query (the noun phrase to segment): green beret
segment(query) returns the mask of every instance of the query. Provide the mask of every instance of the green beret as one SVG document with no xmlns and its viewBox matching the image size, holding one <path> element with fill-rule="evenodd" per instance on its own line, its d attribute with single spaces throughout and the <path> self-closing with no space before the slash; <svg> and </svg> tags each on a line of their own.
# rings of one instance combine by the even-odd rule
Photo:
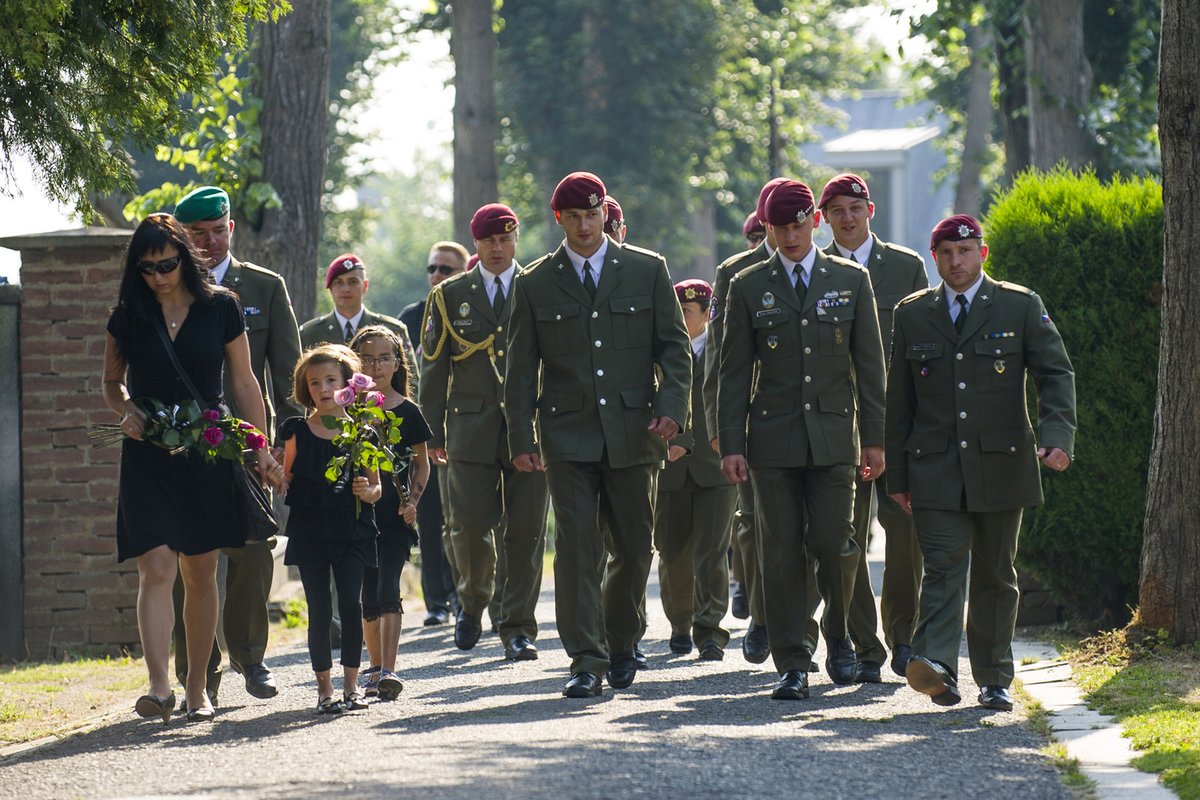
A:
<svg viewBox="0 0 1200 800">
<path fill-rule="evenodd" d="M 185 224 L 200 221 L 218 220 L 230 212 L 230 203 L 228 194 L 222 189 L 212 186 L 203 186 L 195 189 L 183 197 L 177 204 L 174 211 L 174 215 L 179 222 Z"/>
</svg>

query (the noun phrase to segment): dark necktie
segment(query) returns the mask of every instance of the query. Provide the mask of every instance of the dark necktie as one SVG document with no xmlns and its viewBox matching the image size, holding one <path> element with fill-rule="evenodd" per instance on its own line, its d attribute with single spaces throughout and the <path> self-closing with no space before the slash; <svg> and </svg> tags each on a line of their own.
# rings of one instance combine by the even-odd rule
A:
<svg viewBox="0 0 1200 800">
<path fill-rule="evenodd" d="M 503 285 L 499 276 L 494 277 L 495 287 L 492 305 L 496 317 L 500 318 L 504 307 L 506 298 L 504 292 Z"/>
<path fill-rule="evenodd" d="M 957 333 L 961 334 L 965 325 L 965 321 L 968 311 L 968 306 L 966 298 L 964 294 L 956 294 L 955 301 L 959 307 L 958 313 L 954 322 L 954 326 Z"/>
<path fill-rule="evenodd" d="M 583 285 L 590 298 L 594 299 L 596 292 L 596 285 L 590 264 L 586 259 L 583 265 Z"/>
<path fill-rule="evenodd" d="M 353 337 L 355 332 L 351 323 L 348 319 L 345 324 L 344 335 L 344 341 L 349 342 Z"/>
<path fill-rule="evenodd" d="M 853 251 L 848 255 L 847 259 L 854 263 L 859 263 Z"/>
<path fill-rule="evenodd" d="M 798 263 L 793 267 L 795 279 L 795 283 L 794 287 L 796 295 L 802 307 L 805 300 L 807 287 L 804 281 L 804 272 Z"/>
</svg>

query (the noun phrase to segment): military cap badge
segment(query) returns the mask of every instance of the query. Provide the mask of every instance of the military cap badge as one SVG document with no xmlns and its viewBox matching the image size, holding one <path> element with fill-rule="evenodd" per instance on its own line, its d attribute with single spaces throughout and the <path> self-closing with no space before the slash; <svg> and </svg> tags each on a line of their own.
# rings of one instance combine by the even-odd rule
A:
<svg viewBox="0 0 1200 800">
<path fill-rule="evenodd" d="M 221 215 L 228 213 L 229 209 L 229 205 L 227 201 L 221 200 L 218 205 L 218 208 Z"/>
<path fill-rule="evenodd" d="M 796 212 L 796 221 L 799 223 L 803 223 L 806 219 L 808 215 L 805 211 L 801 210 Z"/>
<path fill-rule="evenodd" d="M 861 185 L 856 182 L 851 182 L 850 187 L 855 194 L 860 194 L 863 190 Z"/>
<path fill-rule="evenodd" d="M 599 196 L 595 193 L 590 194 L 588 199 L 591 206 L 594 207 L 598 205 L 600 201 Z"/>
<path fill-rule="evenodd" d="M 971 233 L 970 227 L 962 223 L 958 228 L 958 232 L 960 237 L 965 238 L 969 237 Z"/>
<path fill-rule="evenodd" d="M 685 298 L 689 300 L 693 300 L 696 298 L 697 294 L 696 290 L 691 287 L 687 287 L 684 292 Z"/>
</svg>

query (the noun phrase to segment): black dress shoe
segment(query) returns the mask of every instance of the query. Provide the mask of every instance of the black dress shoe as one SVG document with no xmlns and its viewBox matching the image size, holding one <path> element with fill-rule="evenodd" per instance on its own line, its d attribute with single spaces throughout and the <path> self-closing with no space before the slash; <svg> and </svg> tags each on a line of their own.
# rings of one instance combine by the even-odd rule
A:
<svg viewBox="0 0 1200 800">
<path fill-rule="evenodd" d="M 643 669 L 648 669 L 648 659 L 644 652 L 640 650 L 640 646 L 635 646 L 634 651 L 634 657 L 636 668 L 640 670 Z"/>
<path fill-rule="evenodd" d="M 456 646 L 461 650 L 470 650 L 475 646 L 481 636 L 482 630 L 479 619 L 468 614 L 464 611 L 458 615 L 455 627 L 454 638 Z"/>
<path fill-rule="evenodd" d="M 740 619 L 747 619 L 750 615 L 749 599 L 746 590 L 745 585 L 740 582 L 734 581 L 731 587 L 731 610 L 734 617 Z"/>
<path fill-rule="evenodd" d="M 708 640 L 701 645 L 699 653 L 699 659 L 709 661 L 723 661 L 724 651 L 722 647 L 712 640 Z"/>
<path fill-rule="evenodd" d="M 538 650 L 527 637 L 518 635 L 505 645 L 505 659 L 515 661 L 538 660 Z"/>
<path fill-rule="evenodd" d="M 906 668 L 913 655 L 912 646 L 905 644 L 895 645 L 890 662 L 891 670 L 900 677 L 906 677 Z"/>
<path fill-rule="evenodd" d="M 690 635 L 686 634 L 672 634 L 669 640 L 669 647 L 672 653 L 681 655 L 690 653 L 693 648 L 693 641 Z"/>
<path fill-rule="evenodd" d="M 808 674 L 801 670 L 789 670 L 783 674 L 771 695 L 772 699 L 791 700 L 801 700 L 809 697 Z"/>
<path fill-rule="evenodd" d="M 770 655 L 771 650 L 766 626 L 752 624 L 748 629 L 743 639 L 742 646 L 743 655 L 748 662 L 758 664 L 765 662 Z"/>
<path fill-rule="evenodd" d="M 1000 686 L 982 686 L 978 699 L 979 705 L 984 708 L 1000 711 L 1011 711 L 1013 708 L 1013 702 L 1008 689 Z"/>
<path fill-rule="evenodd" d="M 449 620 L 449 612 L 444 609 L 434 609 L 428 613 L 423 622 L 424 626 L 446 625 Z"/>
<path fill-rule="evenodd" d="M 855 681 L 857 661 L 852 642 L 848 639 L 830 639 L 826 638 L 827 655 L 825 665 L 827 672 L 836 685 L 848 685 Z"/>
<path fill-rule="evenodd" d="M 268 699 L 278 695 L 278 688 L 274 676 L 263 663 L 255 664 L 244 667 L 238 664 L 231 662 L 233 669 L 245 678 L 245 687 L 247 692 L 257 699 Z"/>
<path fill-rule="evenodd" d="M 859 683 L 881 683 L 881 664 L 871 661 L 858 661 L 856 667 L 856 674 L 855 681 Z"/>
<path fill-rule="evenodd" d="M 914 654 L 907 664 L 906 676 L 909 686 L 915 690 L 929 696 L 935 704 L 943 706 L 953 706 L 960 702 L 961 698 L 954 675 L 944 665 Z"/>
<path fill-rule="evenodd" d="M 628 687 L 633 683 L 637 670 L 635 658 L 632 654 L 621 656 L 613 656 L 608 673 L 608 682 L 614 689 L 623 689 Z"/>
<path fill-rule="evenodd" d="M 602 695 L 602 682 L 598 675 L 588 672 L 574 673 L 562 691 L 563 697 L 576 698 L 584 698 Z"/>
</svg>

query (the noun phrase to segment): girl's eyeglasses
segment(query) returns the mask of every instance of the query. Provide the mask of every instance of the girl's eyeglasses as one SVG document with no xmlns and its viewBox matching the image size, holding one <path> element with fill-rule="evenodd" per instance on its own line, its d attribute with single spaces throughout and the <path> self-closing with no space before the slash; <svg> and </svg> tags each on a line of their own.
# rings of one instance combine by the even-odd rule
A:
<svg viewBox="0 0 1200 800">
<path fill-rule="evenodd" d="M 137 266 L 138 270 L 144 275 L 150 275 L 156 272 L 160 274 L 168 274 L 177 268 L 181 260 L 181 256 L 176 256 L 157 261 L 138 261 Z"/>
<path fill-rule="evenodd" d="M 395 356 L 382 356 L 378 357 L 361 357 L 360 359 L 364 367 L 373 367 L 377 366 L 382 367 L 387 367 L 396 361 Z"/>
</svg>

